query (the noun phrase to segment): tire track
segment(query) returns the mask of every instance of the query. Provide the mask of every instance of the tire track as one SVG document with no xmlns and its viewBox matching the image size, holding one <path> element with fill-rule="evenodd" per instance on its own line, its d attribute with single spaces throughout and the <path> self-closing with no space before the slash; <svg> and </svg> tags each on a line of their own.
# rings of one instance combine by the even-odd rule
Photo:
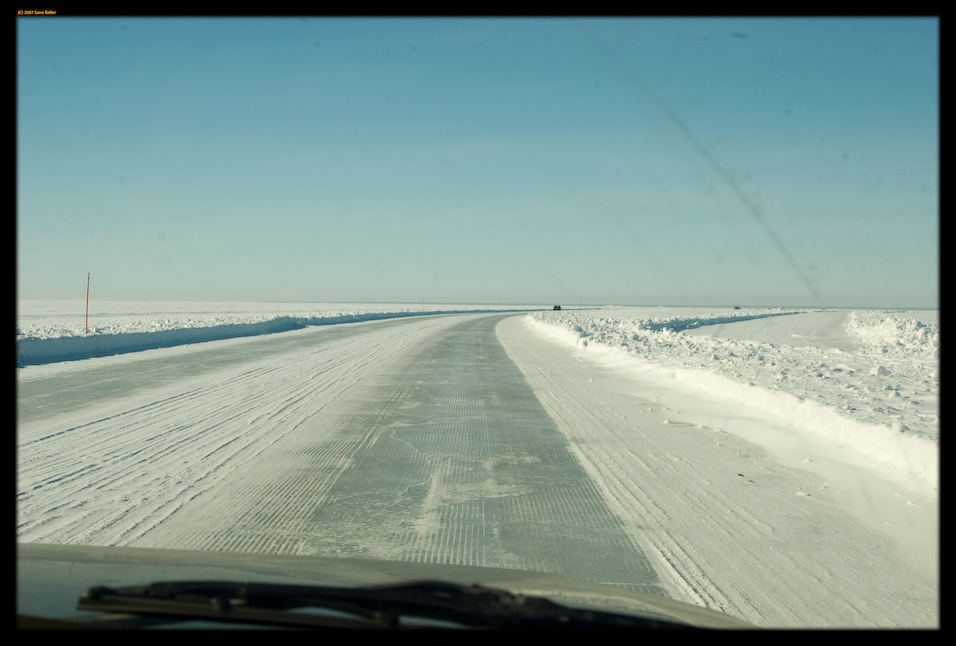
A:
<svg viewBox="0 0 956 646">
<path fill-rule="evenodd" d="M 263 527 L 286 537 L 275 543 L 295 553 L 437 563 L 527 568 L 599 580 L 661 594 L 647 557 L 636 552 L 617 518 L 607 510 L 600 494 L 568 452 L 566 441 L 531 394 L 522 376 L 506 356 L 493 333 L 499 316 L 469 319 L 431 338 L 411 356 L 381 367 L 325 412 L 336 442 L 352 439 L 351 448 L 338 453 L 339 469 L 327 481 L 335 480 L 321 498 L 287 475 L 291 470 L 307 468 L 314 478 L 325 468 L 315 446 L 288 447 L 284 463 L 295 466 L 276 478 L 285 484 L 258 489 L 257 505 L 268 508 L 294 500 L 298 522 L 281 525 L 278 515 L 256 516 L 252 508 L 239 516 L 239 525 Z M 249 550 L 252 544 L 223 530 L 206 537 L 205 549 Z"/>
<path fill-rule="evenodd" d="M 217 370 L 68 415 L 39 417 L 18 429 L 18 540 L 286 554 L 303 554 L 520 568 L 599 581 L 665 595 L 652 566 L 571 452 L 567 442 L 500 345 L 494 330 L 502 315 L 471 315 L 395 325 L 337 341 L 334 346 L 304 344 L 301 351 L 226 365 Z"/>
<path fill-rule="evenodd" d="M 929 582 L 895 561 L 888 539 L 863 526 L 855 516 L 832 504 L 822 477 L 785 468 L 769 459 L 762 450 L 727 433 L 690 424 L 672 424 L 682 414 L 625 392 L 604 368 L 592 365 L 582 369 L 577 358 L 554 353 L 553 345 L 522 330 L 520 318 L 503 321 L 498 333 L 509 353 L 523 370 L 538 396 L 569 441 L 574 454 L 638 550 L 649 556 L 671 596 L 727 613 L 761 626 L 823 626 L 928 625 L 933 621 L 936 592 Z M 872 584 L 875 572 L 883 572 L 878 578 L 902 592 L 894 595 Z M 702 400 L 695 415 L 723 419 Z M 631 389 L 646 392 L 652 389 L 635 381 Z M 771 426 L 774 422 L 760 418 L 760 423 Z M 813 495 L 794 495 L 799 490 Z"/>
<path fill-rule="evenodd" d="M 169 520 L 223 483 L 233 481 L 240 472 L 288 435 L 295 435 L 307 421 L 379 363 L 401 353 L 427 332 L 450 324 L 447 318 L 384 326 L 371 325 L 352 332 L 354 338 L 335 339 L 338 353 L 310 343 L 304 353 L 289 352 L 247 363 L 227 362 L 228 368 L 121 400 L 18 425 L 18 540 L 130 545 L 168 524 Z M 32 401 L 45 399 L 21 397 L 17 408 L 28 411 Z M 149 361 L 138 361 L 134 369 L 149 371 Z M 55 389 L 59 381 L 53 378 L 47 386 Z M 115 379 L 113 367 L 109 379 Z"/>
</svg>

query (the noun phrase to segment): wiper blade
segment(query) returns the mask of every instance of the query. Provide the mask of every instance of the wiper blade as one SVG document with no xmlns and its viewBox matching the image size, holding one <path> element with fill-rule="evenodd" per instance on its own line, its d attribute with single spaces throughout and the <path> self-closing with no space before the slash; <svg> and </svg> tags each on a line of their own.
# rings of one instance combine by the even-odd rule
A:
<svg viewBox="0 0 956 646">
<path fill-rule="evenodd" d="M 89 589 L 80 597 L 78 609 L 173 617 L 186 617 L 217 621 L 268 624 L 274 626 L 321 627 L 403 628 L 400 619 L 413 617 L 452 623 L 471 628 L 561 629 L 618 628 L 673 629 L 695 628 L 689 625 L 655 618 L 645 618 L 607 612 L 570 608 L 541 597 L 514 594 L 505 590 L 474 585 L 467 586 L 433 581 L 356 588 L 219 581 L 176 581 L 117 588 L 99 586 Z M 305 608 L 317 608 L 348 613 L 361 619 L 349 619 L 289 611 Z"/>
</svg>

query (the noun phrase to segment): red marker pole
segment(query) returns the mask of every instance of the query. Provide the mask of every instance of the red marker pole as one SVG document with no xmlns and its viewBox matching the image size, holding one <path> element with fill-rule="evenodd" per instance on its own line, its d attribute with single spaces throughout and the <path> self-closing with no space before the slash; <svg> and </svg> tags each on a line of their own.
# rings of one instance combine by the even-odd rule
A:
<svg viewBox="0 0 956 646">
<path fill-rule="evenodd" d="M 89 295 L 90 273 L 88 271 L 88 283 L 86 301 L 86 323 L 85 334 L 88 334 L 88 317 Z"/>
</svg>

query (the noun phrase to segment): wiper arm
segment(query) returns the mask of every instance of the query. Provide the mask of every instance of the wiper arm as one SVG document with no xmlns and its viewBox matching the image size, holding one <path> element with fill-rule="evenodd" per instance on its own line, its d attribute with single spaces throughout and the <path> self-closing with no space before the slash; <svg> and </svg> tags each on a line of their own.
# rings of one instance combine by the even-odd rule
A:
<svg viewBox="0 0 956 646">
<path fill-rule="evenodd" d="M 682 629 L 695 627 L 665 620 L 570 608 L 541 597 L 513 594 L 504 590 L 474 585 L 468 586 L 432 581 L 355 588 L 218 581 L 177 581 L 119 588 L 95 587 L 86 591 L 79 600 L 78 609 L 193 618 L 217 621 L 270 624 L 274 626 L 383 628 L 400 626 L 401 617 L 415 617 L 454 623 L 471 628 L 572 628 L 627 628 Z M 291 612 L 303 608 L 329 609 L 356 615 L 361 620 Z"/>
</svg>

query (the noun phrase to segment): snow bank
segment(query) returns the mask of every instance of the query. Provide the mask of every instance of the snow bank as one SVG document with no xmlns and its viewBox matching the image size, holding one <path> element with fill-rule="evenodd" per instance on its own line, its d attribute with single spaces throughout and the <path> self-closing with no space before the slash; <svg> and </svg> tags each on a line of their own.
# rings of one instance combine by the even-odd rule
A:
<svg viewBox="0 0 956 646">
<path fill-rule="evenodd" d="M 593 357 L 628 362 L 659 379 L 668 379 L 743 405 L 784 417 L 794 427 L 851 448 L 872 463 L 936 484 L 939 476 L 939 427 L 938 404 L 939 380 L 939 328 L 937 323 L 918 320 L 908 313 L 853 311 L 847 323 L 845 332 L 860 339 L 863 347 L 855 353 L 834 348 L 798 347 L 785 344 L 681 334 L 680 330 L 695 329 L 701 325 L 789 315 L 785 323 L 796 337 L 805 310 L 757 310 L 699 314 L 672 312 L 654 317 L 634 316 L 647 310 L 630 312 L 628 307 L 588 312 L 529 313 L 528 322 L 538 333 L 588 351 Z"/>
<path fill-rule="evenodd" d="M 892 312 L 866 311 L 853 311 L 847 327 L 849 331 L 860 339 L 871 353 L 921 357 L 927 359 L 939 359 L 939 323 L 926 322 Z"/>
<path fill-rule="evenodd" d="M 17 341 L 17 366 L 21 367 L 98 357 L 219 340 L 289 331 L 309 326 L 328 325 L 413 316 L 421 316 L 479 311 L 499 311 L 499 306 L 428 310 L 400 307 L 376 310 L 303 312 L 303 304 L 214 304 L 198 310 L 196 304 L 171 304 L 111 302 L 105 305 L 106 313 L 94 317 L 87 335 L 84 326 L 82 303 L 79 308 L 66 306 L 63 302 L 22 302 L 18 314 Z M 298 311 L 288 314 L 281 312 L 293 308 Z M 315 308 L 321 310 L 328 306 L 319 304 Z"/>
</svg>

